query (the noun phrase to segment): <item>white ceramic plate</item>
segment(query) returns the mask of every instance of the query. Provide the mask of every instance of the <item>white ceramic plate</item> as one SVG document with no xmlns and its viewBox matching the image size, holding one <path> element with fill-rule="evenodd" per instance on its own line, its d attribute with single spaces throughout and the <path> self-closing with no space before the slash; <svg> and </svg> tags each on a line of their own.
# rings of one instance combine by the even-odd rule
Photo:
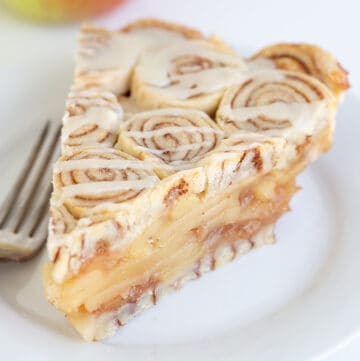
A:
<svg viewBox="0 0 360 361">
<path fill-rule="evenodd" d="M 281 219 L 276 230 L 278 243 L 252 252 L 217 271 L 207 274 L 201 279 L 188 284 L 180 291 L 165 298 L 155 307 L 139 316 L 107 342 L 88 344 L 82 342 L 63 317 L 44 300 L 41 283 L 41 265 L 47 257 L 45 253 L 24 264 L 0 263 L 0 359 L 5 360 L 127 360 L 171 361 L 200 360 L 293 360 L 320 359 L 350 340 L 360 330 L 360 288 L 357 283 L 360 278 L 360 239 L 358 230 L 360 207 L 360 169 L 358 157 L 358 142 L 360 138 L 360 101 L 350 92 L 339 113 L 335 145 L 331 151 L 298 178 L 303 189 L 292 200 L 292 211 Z M 23 162 L 42 121 L 47 117 L 60 118 L 67 89 L 71 79 L 71 63 L 67 55 L 55 61 L 29 62 L 4 66 L 0 71 L 1 97 L 0 141 L 1 197 L 8 190 Z"/>
</svg>

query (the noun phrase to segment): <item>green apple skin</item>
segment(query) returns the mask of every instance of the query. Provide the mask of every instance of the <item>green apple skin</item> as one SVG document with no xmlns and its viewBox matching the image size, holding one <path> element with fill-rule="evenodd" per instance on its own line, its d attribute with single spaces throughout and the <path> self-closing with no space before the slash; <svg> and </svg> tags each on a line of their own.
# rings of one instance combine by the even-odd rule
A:
<svg viewBox="0 0 360 361">
<path fill-rule="evenodd" d="M 10 9 L 22 15 L 34 20 L 52 22 L 76 21 L 100 15 L 114 8 L 125 0 L 4 0 L 4 1 Z"/>
</svg>

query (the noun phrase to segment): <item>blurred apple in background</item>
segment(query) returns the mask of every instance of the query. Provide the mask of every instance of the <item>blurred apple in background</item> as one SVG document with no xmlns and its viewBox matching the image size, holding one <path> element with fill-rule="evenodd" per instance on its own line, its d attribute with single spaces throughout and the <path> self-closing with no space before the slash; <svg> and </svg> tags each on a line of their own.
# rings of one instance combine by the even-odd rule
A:
<svg viewBox="0 0 360 361">
<path fill-rule="evenodd" d="M 16 11 L 18 13 L 34 20 L 54 22 L 73 21 L 85 19 L 100 15 L 112 9 L 125 0 L 4 0 L 5 4 L 11 9 Z"/>
</svg>

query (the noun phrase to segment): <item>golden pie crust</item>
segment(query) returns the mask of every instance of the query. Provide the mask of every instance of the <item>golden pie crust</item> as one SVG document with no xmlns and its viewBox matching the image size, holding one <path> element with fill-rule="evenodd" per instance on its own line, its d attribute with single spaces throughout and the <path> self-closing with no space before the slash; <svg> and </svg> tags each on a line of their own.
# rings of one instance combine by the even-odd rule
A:
<svg viewBox="0 0 360 361">
<path fill-rule="evenodd" d="M 80 34 L 74 82 L 67 101 L 62 130 L 62 155 L 54 166 L 48 244 L 49 261 L 44 267 L 44 284 L 47 300 L 64 313 L 85 340 L 99 340 L 109 336 L 139 312 L 157 303 L 163 295 L 257 247 L 274 242 L 274 226 L 281 215 L 288 211 L 292 195 L 297 191 L 296 176 L 332 146 L 338 100 L 348 86 L 346 74 L 332 55 L 313 45 L 281 44 L 264 49 L 246 61 L 215 36 L 208 37 L 190 28 L 154 19 L 143 19 L 115 31 L 84 25 Z"/>
</svg>

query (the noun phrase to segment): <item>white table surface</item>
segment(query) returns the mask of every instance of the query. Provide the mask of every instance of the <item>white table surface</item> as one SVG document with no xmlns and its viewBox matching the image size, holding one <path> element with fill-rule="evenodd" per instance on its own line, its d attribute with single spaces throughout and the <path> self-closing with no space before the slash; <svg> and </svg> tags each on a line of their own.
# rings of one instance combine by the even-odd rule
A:
<svg viewBox="0 0 360 361">
<path fill-rule="evenodd" d="M 360 2 L 356 0 L 343 0 L 339 1 L 325 0 L 304 0 L 300 1 L 262 0 L 243 1 L 231 0 L 129 0 L 110 15 L 94 19 L 96 23 L 112 27 L 116 27 L 139 17 L 157 17 L 188 24 L 209 33 L 216 33 L 247 55 L 250 50 L 256 50 L 267 44 L 283 41 L 298 42 L 306 42 L 318 44 L 334 53 L 349 72 L 353 92 L 360 94 L 360 49 L 358 38 L 360 31 Z M 25 61 L 29 58 L 36 59 L 38 50 L 47 48 L 50 60 L 53 48 L 66 44 L 65 49 L 69 49 L 69 57 L 75 45 L 75 35 L 78 29 L 79 24 L 48 26 L 35 24 L 10 16 L 4 9 L 0 8 L 0 41 L 2 62 Z M 360 360 L 360 336 L 352 340 L 347 346 L 328 356 L 327 361 Z"/>
</svg>

